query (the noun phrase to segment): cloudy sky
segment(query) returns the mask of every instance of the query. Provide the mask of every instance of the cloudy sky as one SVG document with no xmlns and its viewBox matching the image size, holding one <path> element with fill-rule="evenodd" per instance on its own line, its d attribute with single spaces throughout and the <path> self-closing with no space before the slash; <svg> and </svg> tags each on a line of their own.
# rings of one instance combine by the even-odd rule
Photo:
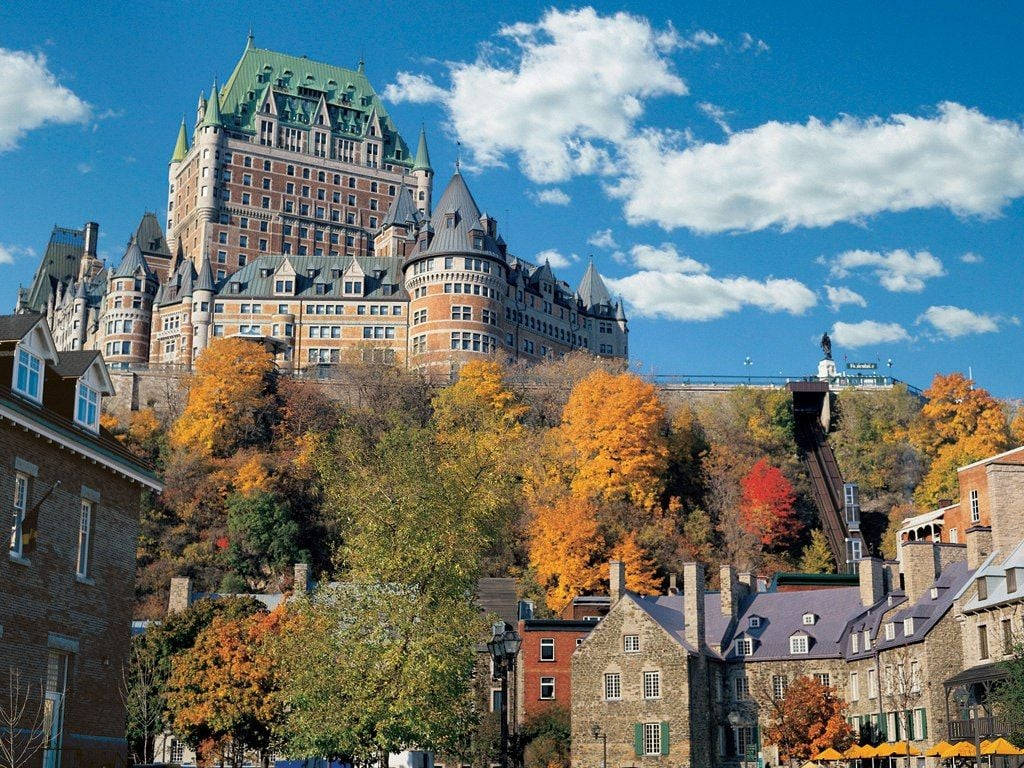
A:
<svg viewBox="0 0 1024 768">
<path fill-rule="evenodd" d="M 1024 396 L 1020 263 L 1024 214 L 1024 67 L 1019 51 L 1024 19 L 1013 3 L 968 3 L 654 2 L 561 6 L 533 3 L 450 2 L 427 13 L 422 3 L 364 1 L 341 4 L 295 3 L 288 6 L 150 3 L 134 9 L 103 2 L 26 10 L 13 3 L 0 6 L 0 304 L 12 306 L 18 282 L 28 283 L 52 225 L 100 221 L 102 254 L 115 262 L 142 212 L 166 210 L 166 165 L 182 113 L 192 119 L 199 91 L 230 75 L 251 24 L 258 45 L 352 66 L 360 55 L 408 141 L 425 123 L 440 185 L 460 154 L 479 204 L 498 218 L 513 251 L 524 258 L 549 261 L 575 286 L 590 256 L 630 314 L 632 358 L 637 369 L 667 374 L 806 374 L 815 370 L 821 331 L 832 332 L 838 364 L 869 361 L 916 385 L 925 385 L 936 371 L 972 369 L 977 380 L 1001 396 Z"/>
</svg>

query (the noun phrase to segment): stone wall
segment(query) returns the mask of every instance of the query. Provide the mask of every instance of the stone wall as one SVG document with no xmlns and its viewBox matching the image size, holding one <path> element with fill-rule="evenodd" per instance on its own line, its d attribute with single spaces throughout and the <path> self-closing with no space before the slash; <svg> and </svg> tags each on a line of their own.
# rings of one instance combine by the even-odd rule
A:
<svg viewBox="0 0 1024 768">
<path fill-rule="evenodd" d="M 999 463 L 987 465 L 987 472 L 991 519 L 993 549 L 1000 552 L 1005 558 L 1021 540 L 1021 532 L 1024 528 L 1024 465 Z"/>
</svg>

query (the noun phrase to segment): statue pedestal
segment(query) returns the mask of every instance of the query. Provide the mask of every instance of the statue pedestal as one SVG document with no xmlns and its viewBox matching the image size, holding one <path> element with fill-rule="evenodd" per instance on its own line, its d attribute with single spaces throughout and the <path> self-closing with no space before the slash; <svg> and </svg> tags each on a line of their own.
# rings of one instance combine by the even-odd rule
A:
<svg viewBox="0 0 1024 768">
<path fill-rule="evenodd" d="M 822 359 L 818 365 L 818 377 L 820 380 L 827 381 L 837 376 L 837 368 L 834 360 L 828 359 Z"/>
</svg>

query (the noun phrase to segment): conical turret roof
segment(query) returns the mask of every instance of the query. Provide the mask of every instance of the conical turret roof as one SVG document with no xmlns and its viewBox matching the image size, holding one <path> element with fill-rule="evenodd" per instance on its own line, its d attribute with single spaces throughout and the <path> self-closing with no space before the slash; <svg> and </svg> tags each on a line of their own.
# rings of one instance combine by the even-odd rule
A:
<svg viewBox="0 0 1024 768">
<path fill-rule="evenodd" d="M 483 231 L 480 211 L 461 174 L 456 172 L 453 176 L 434 211 L 429 225 L 435 234 L 422 254 L 453 253 L 480 253 L 489 255 L 499 260 L 503 259 L 495 239 Z M 483 242 L 478 245 L 474 244 L 475 237 L 470 237 L 470 232 L 479 232 Z"/>
<path fill-rule="evenodd" d="M 612 301 L 606 286 L 591 260 L 577 290 L 577 294 L 584 306 L 588 309 L 602 304 L 612 306 Z"/>
<path fill-rule="evenodd" d="M 210 126 L 223 127 L 220 109 L 218 88 L 215 81 L 211 90 L 211 94 L 206 107 L 202 126 Z"/>
<path fill-rule="evenodd" d="M 177 163 L 183 160 L 189 149 L 187 137 L 185 119 L 182 118 L 175 146 L 172 154 L 171 163 Z"/>
<path fill-rule="evenodd" d="M 411 190 L 403 185 L 399 189 L 398 193 L 392 201 L 381 225 L 382 229 L 391 226 L 398 226 L 413 227 L 417 226 L 420 220 L 419 213 L 413 200 Z"/>
<path fill-rule="evenodd" d="M 125 277 L 134 277 L 140 269 L 147 278 L 154 278 L 154 274 L 150 269 L 135 238 L 133 237 L 123 258 L 113 274 L 114 278 Z"/>
<path fill-rule="evenodd" d="M 200 290 L 213 291 L 215 287 L 212 268 L 209 257 L 207 255 L 204 260 L 194 286 L 194 290 Z"/>
<path fill-rule="evenodd" d="M 425 129 L 421 128 L 418 145 L 413 167 L 413 171 L 422 170 L 432 171 L 426 139 Z"/>
<path fill-rule="evenodd" d="M 616 305 L 615 319 L 620 320 L 626 320 L 626 316 L 624 310 L 624 303 L 621 295 Z"/>
</svg>

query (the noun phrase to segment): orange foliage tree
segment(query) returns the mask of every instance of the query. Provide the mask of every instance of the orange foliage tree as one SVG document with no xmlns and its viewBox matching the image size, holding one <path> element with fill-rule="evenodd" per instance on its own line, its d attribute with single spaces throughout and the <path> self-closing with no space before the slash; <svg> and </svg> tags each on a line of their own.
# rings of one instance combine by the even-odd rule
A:
<svg viewBox="0 0 1024 768">
<path fill-rule="evenodd" d="M 549 608 L 558 612 L 576 596 L 600 588 L 603 572 L 600 561 L 605 548 L 604 541 L 599 535 L 596 508 L 592 501 L 569 496 L 559 500 L 549 506 L 542 506 L 535 510 L 530 528 L 529 561 L 546 593 L 546 601 Z"/>
<path fill-rule="evenodd" d="M 240 445 L 265 433 L 268 426 L 263 419 L 271 404 L 267 383 L 274 366 L 271 354 L 253 341 L 239 338 L 219 338 L 213 340 L 196 361 L 186 408 L 172 427 L 170 437 L 172 447 L 193 451 L 206 456 L 228 455 Z"/>
<path fill-rule="evenodd" d="M 1005 450 L 1010 446 L 1011 437 L 1006 415 L 998 401 L 985 389 L 975 387 L 974 382 L 958 372 L 945 375 L 937 374 L 925 394 L 927 401 L 909 431 L 910 442 L 921 452 L 929 463 L 928 471 L 915 492 L 915 500 L 921 509 L 933 507 L 941 499 L 952 499 L 958 495 L 956 468 Z"/>
<path fill-rule="evenodd" d="M 199 750 L 208 763 L 216 752 L 230 747 L 232 765 L 242 765 L 245 750 L 256 750 L 265 754 L 272 744 L 273 730 L 283 711 L 272 669 L 272 657 L 267 648 L 267 641 L 279 628 L 283 611 L 268 614 L 258 614 L 240 618 L 216 617 L 197 637 L 193 646 L 174 656 L 166 693 L 166 699 L 175 731 L 188 743 Z"/>
<path fill-rule="evenodd" d="M 769 697 L 772 719 L 764 733 L 766 742 L 778 746 L 781 758 L 785 760 L 807 760 L 827 748 L 833 748 L 841 751 L 848 747 L 853 735 L 852 729 L 845 719 L 847 704 L 833 689 L 809 677 L 798 677 L 789 686 L 781 700 Z"/>
<path fill-rule="evenodd" d="M 794 509 L 795 495 L 793 487 L 778 468 L 768 463 L 767 459 L 759 459 L 741 479 L 740 524 L 747 532 L 758 536 L 765 547 L 774 548 L 784 546 L 792 542 L 800 532 L 801 524 Z"/>
<path fill-rule="evenodd" d="M 663 582 L 657 575 L 655 565 L 647 552 L 637 541 L 635 533 L 627 532 L 615 548 L 613 552 L 615 558 L 624 563 L 626 575 L 626 588 L 632 591 L 649 595 L 659 593 Z"/>
</svg>

